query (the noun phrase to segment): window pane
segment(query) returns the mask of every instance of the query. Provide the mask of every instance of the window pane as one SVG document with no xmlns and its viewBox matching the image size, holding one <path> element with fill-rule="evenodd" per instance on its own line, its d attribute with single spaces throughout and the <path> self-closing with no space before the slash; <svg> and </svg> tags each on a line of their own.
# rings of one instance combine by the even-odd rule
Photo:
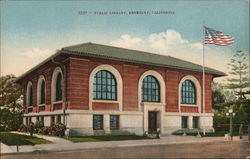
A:
<svg viewBox="0 0 250 159">
<path fill-rule="evenodd" d="M 146 76 L 143 80 L 142 89 L 142 98 L 143 96 L 142 101 L 145 102 L 160 102 L 159 96 L 160 94 L 160 87 L 158 82 L 156 78 L 152 76 L 148 75 L 150 76 Z M 157 95 L 158 97 L 155 96 Z"/>
<path fill-rule="evenodd" d="M 119 115 L 110 115 L 110 129 L 119 129 Z"/>
<path fill-rule="evenodd" d="M 59 73 L 56 80 L 56 101 L 58 101 L 62 100 L 62 77 L 60 73 Z"/>
<path fill-rule="evenodd" d="M 182 116 L 182 128 L 188 128 L 188 117 L 186 116 Z"/>
<path fill-rule="evenodd" d="M 188 80 L 186 80 L 182 83 L 181 94 L 181 103 L 184 104 L 196 104 L 196 96 L 195 87 L 192 81 Z"/>
<path fill-rule="evenodd" d="M 95 130 L 99 130 L 103 129 L 103 115 L 93 115 L 93 129 Z"/>
<path fill-rule="evenodd" d="M 199 117 L 195 116 L 193 116 L 193 128 L 199 128 Z"/>
<path fill-rule="evenodd" d="M 97 72 L 94 78 L 97 78 L 97 83 L 93 82 L 93 94 L 96 93 L 96 95 L 93 95 L 94 100 L 95 99 L 106 100 L 116 100 L 117 96 L 117 90 L 116 88 L 117 86 L 115 78 L 111 73 L 105 70 L 100 70 L 102 71 Z"/>
<path fill-rule="evenodd" d="M 33 106 L 33 88 L 34 87 L 30 86 L 29 95 L 29 106 Z"/>
<path fill-rule="evenodd" d="M 45 83 L 43 79 L 41 86 L 40 99 L 40 104 L 45 104 Z"/>
</svg>

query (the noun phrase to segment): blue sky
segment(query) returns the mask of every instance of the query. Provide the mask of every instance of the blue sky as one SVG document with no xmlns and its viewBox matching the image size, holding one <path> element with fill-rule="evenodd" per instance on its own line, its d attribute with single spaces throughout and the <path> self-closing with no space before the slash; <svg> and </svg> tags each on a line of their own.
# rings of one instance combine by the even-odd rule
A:
<svg viewBox="0 0 250 159">
<path fill-rule="evenodd" d="M 215 0 L 205 1 L 201 0 L 173 1 L 155 1 L 151 0 L 137 1 L 99 1 L 1 1 L 1 37 L 2 73 L 5 74 L 13 73 L 17 76 L 23 73 L 62 47 L 91 41 L 92 42 L 148 51 L 176 57 L 200 64 L 202 61 L 202 55 L 203 25 L 210 27 L 232 36 L 236 39 L 234 45 L 224 47 L 208 45 L 205 46 L 206 60 L 206 66 L 227 72 L 227 65 L 232 55 L 236 50 L 240 49 L 249 54 L 249 2 L 246 0 Z M 79 15 L 79 11 L 95 12 L 96 11 L 122 11 L 126 12 L 133 11 L 173 11 L 174 14 L 127 15 L 97 15 L 93 14 Z"/>
</svg>

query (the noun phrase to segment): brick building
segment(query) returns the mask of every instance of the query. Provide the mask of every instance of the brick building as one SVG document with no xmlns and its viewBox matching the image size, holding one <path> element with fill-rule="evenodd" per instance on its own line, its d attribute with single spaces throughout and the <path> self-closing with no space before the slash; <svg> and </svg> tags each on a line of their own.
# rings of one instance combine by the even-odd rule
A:
<svg viewBox="0 0 250 159">
<path fill-rule="evenodd" d="M 53 123 L 58 122 L 64 123 L 70 130 L 70 135 L 125 134 L 136 134 L 141 135 L 147 132 L 153 132 L 159 127 L 162 134 L 168 134 L 181 129 L 197 129 L 205 127 L 206 131 L 213 131 L 212 92 L 211 87 L 211 83 L 215 77 L 225 76 L 225 73 L 209 68 L 205 68 L 206 72 L 205 79 L 205 112 L 203 112 L 202 97 L 202 67 L 196 64 L 168 56 L 161 55 L 91 43 L 85 43 L 63 48 L 47 59 L 18 78 L 17 82 L 23 86 L 24 90 L 24 104 L 25 108 L 24 119 L 24 123 L 28 124 L 32 121 L 41 120 L 46 127 Z"/>
</svg>

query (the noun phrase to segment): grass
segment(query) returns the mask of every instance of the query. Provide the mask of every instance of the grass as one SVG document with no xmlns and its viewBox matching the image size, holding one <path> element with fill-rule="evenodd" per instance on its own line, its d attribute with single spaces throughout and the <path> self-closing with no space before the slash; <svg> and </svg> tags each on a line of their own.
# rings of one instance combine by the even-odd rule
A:
<svg viewBox="0 0 250 159">
<path fill-rule="evenodd" d="M 152 139 L 152 138 L 144 136 L 130 135 L 111 135 L 107 136 L 80 136 L 70 137 L 66 137 L 66 136 L 62 138 L 72 141 L 70 142 L 90 142 L 107 141 L 113 141 L 130 140 L 137 140 L 148 139 Z"/>
<path fill-rule="evenodd" d="M 51 143 L 51 142 L 44 139 L 38 138 L 37 137 L 24 135 L 16 134 L 8 132 L 0 132 L 0 141 L 7 145 L 11 146 L 14 145 L 27 145 L 44 144 Z"/>
<path fill-rule="evenodd" d="M 228 131 L 217 131 L 213 133 L 206 133 L 206 135 L 204 136 L 202 131 L 201 133 L 200 131 L 200 134 L 202 137 L 224 137 L 224 135 L 228 133 Z M 191 132 L 186 132 L 186 135 L 189 136 L 197 136 L 197 133 Z M 178 133 L 173 133 L 173 135 L 175 135 L 179 136 L 183 135 L 183 132 L 176 132 Z M 236 131 L 235 133 L 234 131 L 233 136 L 239 136 L 239 135 Z"/>
</svg>

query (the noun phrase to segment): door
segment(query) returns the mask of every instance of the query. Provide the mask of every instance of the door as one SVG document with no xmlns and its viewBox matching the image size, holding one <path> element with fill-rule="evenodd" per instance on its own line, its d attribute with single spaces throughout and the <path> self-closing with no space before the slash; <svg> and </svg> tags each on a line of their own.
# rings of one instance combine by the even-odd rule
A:
<svg viewBox="0 0 250 159">
<path fill-rule="evenodd" d="M 157 129 L 157 112 L 148 112 L 148 133 L 155 133 Z"/>
</svg>

